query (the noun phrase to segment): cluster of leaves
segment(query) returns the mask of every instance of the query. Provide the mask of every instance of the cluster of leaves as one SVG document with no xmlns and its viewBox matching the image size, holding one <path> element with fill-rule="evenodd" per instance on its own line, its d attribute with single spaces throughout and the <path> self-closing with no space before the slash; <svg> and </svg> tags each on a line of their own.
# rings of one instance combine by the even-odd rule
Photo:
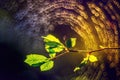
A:
<svg viewBox="0 0 120 80">
<path fill-rule="evenodd" d="M 74 72 L 75 72 L 81 69 L 81 67 L 85 66 L 88 62 L 93 62 L 91 63 L 98 61 L 97 57 L 88 53 L 86 57 L 83 59 L 79 65 L 80 66 L 75 67 Z"/>
<path fill-rule="evenodd" d="M 27 57 L 24 62 L 30 65 L 31 66 L 36 67 L 40 67 L 41 72 L 42 71 L 46 71 L 52 69 L 54 67 L 54 63 L 53 59 L 57 56 L 57 53 L 61 53 L 60 52 L 69 48 L 71 48 L 75 46 L 76 42 L 76 38 L 72 38 L 68 39 L 65 43 L 65 45 L 62 43 L 61 43 L 59 39 L 54 36 L 50 34 L 46 36 L 42 36 L 43 40 L 44 38 L 45 45 L 45 49 L 48 53 L 49 55 L 48 59 L 46 56 L 37 54 L 31 54 L 27 55 Z"/>
</svg>

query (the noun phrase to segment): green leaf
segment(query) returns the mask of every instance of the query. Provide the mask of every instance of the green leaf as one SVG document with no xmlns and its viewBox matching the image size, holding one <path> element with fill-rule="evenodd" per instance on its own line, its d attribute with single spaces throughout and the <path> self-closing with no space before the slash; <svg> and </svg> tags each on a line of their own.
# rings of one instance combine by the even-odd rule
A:
<svg viewBox="0 0 120 80">
<path fill-rule="evenodd" d="M 98 61 L 97 57 L 93 55 L 86 55 L 88 56 L 84 58 L 79 65 L 80 66 L 77 66 L 74 70 L 75 73 L 77 70 L 81 70 L 79 69 L 84 66 L 89 62 L 87 61 L 94 62 Z"/>
<path fill-rule="evenodd" d="M 56 42 L 50 41 L 48 42 L 45 43 L 45 44 L 52 48 L 54 48 L 60 45 L 62 45 Z"/>
<path fill-rule="evenodd" d="M 80 67 L 75 67 L 74 72 L 78 71 L 79 69 L 80 71 Z"/>
<path fill-rule="evenodd" d="M 88 56 L 82 60 L 80 64 L 76 67 L 75 66 L 74 72 L 75 72 L 81 69 L 81 67 L 85 66 L 87 64 L 88 60 Z"/>
<path fill-rule="evenodd" d="M 54 36 L 50 34 L 46 35 L 48 36 L 42 36 L 43 39 L 44 37 L 44 42 L 49 42 L 50 41 L 54 42 L 61 43 L 59 39 Z"/>
<path fill-rule="evenodd" d="M 75 46 L 76 44 L 76 38 L 71 38 L 66 41 L 66 46 L 69 48 L 71 48 Z"/>
<path fill-rule="evenodd" d="M 35 66 L 36 65 L 37 66 L 41 64 L 42 63 L 46 62 L 48 58 L 42 55 L 36 54 L 30 54 L 28 55 L 27 56 L 27 57 L 24 62 L 30 65 L 31 66 Z"/>
<path fill-rule="evenodd" d="M 80 68 L 86 65 L 87 64 L 89 59 L 88 56 L 84 58 L 79 65 Z"/>
<path fill-rule="evenodd" d="M 48 53 L 52 54 L 57 53 L 63 51 L 65 47 L 64 46 L 60 41 L 59 39 L 54 36 L 50 34 L 45 37 L 41 37 L 44 38 L 45 45 L 45 49 Z"/>
<path fill-rule="evenodd" d="M 53 68 L 54 64 L 54 61 L 49 61 L 45 63 L 40 66 L 40 70 L 43 71 L 47 71 Z"/>
<path fill-rule="evenodd" d="M 33 67 L 38 67 L 45 63 L 46 62 L 40 62 L 42 63 L 32 64 Z"/>
<path fill-rule="evenodd" d="M 87 63 L 85 60 L 84 62 L 80 63 L 79 67 L 82 67 L 86 65 Z"/>
<path fill-rule="evenodd" d="M 47 52 L 52 53 L 61 52 L 64 48 L 65 47 L 61 44 L 54 42 L 49 42 L 45 43 L 45 48 Z"/>
<path fill-rule="evenodd" d="M 52 42 L 48 42 L 45 44 L 45 48 L 47 52 L 51 54 L 60 52 L 64 50 L 64 46 L 60 44 L 55 43 L 57 42 L 53 43 L 55 42 L 50 43 Z M 53 44 L 53 45 L 52 46 L 52 44 Z"/>
<path fill-rule="evenodd" d="M 81 63 L 87 63 L 89 59 L 89 55 L 83 59 Z"/>
</svg>

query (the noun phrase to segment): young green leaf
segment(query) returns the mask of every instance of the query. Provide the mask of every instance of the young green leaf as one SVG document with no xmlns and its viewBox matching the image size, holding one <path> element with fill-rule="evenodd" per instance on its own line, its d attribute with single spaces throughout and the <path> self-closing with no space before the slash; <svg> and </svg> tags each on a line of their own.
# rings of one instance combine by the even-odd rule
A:
<svg viewBox="0 0 120 80">
<path fill-rule="evenodd" d="M 40 66 L 40 70 L 43 71 L 47 71 L 53 68 L 54 64 L 54 61 L 49 61 L 45 63 Z"/>
<path fill-rule="evenodd" d="M 76 38 L 71 38 L 66 41 L 66 46 L 69 48 L 71 48 L 75 46 L 76 44 Z"/>
<path fill-rule="evenodd" d="M 44 37 L 44 42 L 50 42 L 50 41 L 54 42 L 61 43 L 59 39 L 54 36 L 50 34 L 46 35 L 48 36 L 42 36 L 43 39 Z"/>
<path fill-rule="evenodd" d="M 88 57 L 87 57 L 83 59 L 80 64 L 79 67 L 82 67 L 86 65 L 88 61 Z"/>
<path fill-rule="evenodd" d="M 98 61 L 97 57 L 93 55 L 90 55 L 89 58 L 90 63 L 91 62 L 95 62 Z"/>
<path fill-rule="evenodd" d="M 75 67 L 74 70 L 75 73 L 77 71 L 80 70 L 80 67 Z"/>
<path fill-rule="evenodd" d="M 38 64 L 43 63 L 46 61 L 47 61 L 47 57 L 43 56 L 44 55 L 34 54 L 31 54 L 27 55 L 27 57 L 24 62 L 30 65 L 30 66 L 35 65 L 37 66 Z"/>
<path fill-rule="evenodd" d="M 32 67 L 38 67 L 45 63 L 46 62 L 40 62 L 42 63 L 32 64 Z"/>
<path fill-rule="evenodd" d="M 75 67 L 74 72 L 75 72 L 81 69 L 81 67 L 85 66 L 87 63 L 89 59 L 88 57 L 89 56 L 85 57 L 77 67 Z"/>
<path fill-rule="evenodd" d="M 47 52 L 52 53 L 61 52 L 64 48 L 64 46 L 58 43 L 54 42 L 49 42 L 45 43 L 45 48 Z"/>
<path fill-rule="evenodd" d="M 63 51 L 65 47 L 64 46 L 60 41 L 59 39 L 58 39 L 54 36 L 50 34 L 45 37 L 42 38 L 44 38 L 45 46 L 46 51 L 51 54 L 56 53 Z"/>
<path fill-rule="evenodd" d="M 57 45 L 56 47 L 52 47 L 49 45 L 45 44 L 45 47 L 46 51 L 50 53 L 51 55 L 51 53 L 55 53 L 60 52 L 64 50 L 64 47 L 61 45 Z"/>
<path fill-rule="evenodd" d="M 75 72 L 81 69 L 81 67 L 85 66 L 86 65 L 88 60 L 84 58 L 84 59 L 76 68 L 75 66 L 74 72 Z"/>
<path fill-rule="evenodd" d="M 87 61 L 85 61 L 81 63 L 80 64 L 79 66 L 80 68 L 86 65 L 87 63 Z"/>
</svg>

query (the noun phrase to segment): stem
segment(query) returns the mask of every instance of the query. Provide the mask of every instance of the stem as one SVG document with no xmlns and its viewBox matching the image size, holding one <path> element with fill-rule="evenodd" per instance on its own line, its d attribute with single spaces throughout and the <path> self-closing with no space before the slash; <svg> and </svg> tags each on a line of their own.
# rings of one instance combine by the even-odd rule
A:
<svg viewBox="0 0 120 80">
<path fill-rule="evenodd" d="M 52 58 L 49 59 L 52 60 L 57 59 L 57 58 L 62 56 L 66 54 L 67 53 L 69 52 L 64 52 Z"/>
<path fill-rule="evenodd" d="M 52 58 L 49 59 L 52 60 L 53 60 L 66 54 L 66 53 L 73 52 L 83 52 L 91 54 L 91 53 L 96 52 L 97 52 L 109 49 L 120 49 L 120 48 L 101 48 L 103 49 L 91 50 L 69 50 L 69 52 L 67 48 L 67 50 L 64 50 L 66 51 Z"/>
</svg>

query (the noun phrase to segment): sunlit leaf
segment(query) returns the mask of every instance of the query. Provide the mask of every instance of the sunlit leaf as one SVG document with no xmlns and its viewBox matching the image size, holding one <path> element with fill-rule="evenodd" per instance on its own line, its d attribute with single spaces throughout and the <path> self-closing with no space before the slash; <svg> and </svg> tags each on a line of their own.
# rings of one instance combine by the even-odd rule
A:
<svg viewBox="0 0 120 80">
<path fill-rule="evenodd" d="M 54 64 L 54 62 L 53 61 L 49 61 L 45 63 L 40 66 L 40 70 L 43 71 L 47 71 L 53 68 Z"/>
<path fill-rule="evenodd" d="M 58 46 L 58 45 L 62 45 L 61 44 L 56 42 L 50 41 L 48 42 L 45 43 L 45 44 L 52 48 L 54 48 Z"/>
<path fill-rule="evenodd" d="M 85 58 L 84 58 L 78 66 L 78 67 L 75 68 L 74 71 L 75 72 L 81 69 L 81 67 L 85 66 L 87 64 L 88 60 L 88 56 Z"/>
<path fill-rule="evenodd" d="M 47 52 L 52 53 L 54 53 L 62 51 L 64 48 L 64 46 L 58 43 L 54 42 L 49 42 L 45 43 L 45 50 L 46 48 Z"/>
<path fill-rule="evenodd" d="M 57 44 L 57 45 L 53 47 L 54 44 L 53 42 L 53 45 L 50 45 L 46 43 L 45 46 L 46 51 L 51 54 L 60 52 L 64 50 L 64 46 L 59 44 Z M 56 43 L 55 42 L 55 44 L 56 44 Z"/>
<path fill-rule="evenodd" d="M 76 44 L 76 40 L 78 39 L 74 38 L 71 38 L 72 46 L 73 48 Z"/>
<path fill-rule="evenodd" d="M 37 65 L 36 66 L 40 64 L 45 62 L 47 59 L 48 58 L 42 55 L 36 54 L 30 54 L 28 55 L 27 56 L 27 57 L 24 62 L 30 65 L 30 66 L 35 65 L 33 66 Z"/>
<path fill-rule="evenodd" d="M 98 61 L 97 57 L 96 57 L 93 55 L 86 55 L 88 56 L 84 58 L 81 62 L 79 66 L 80 67 L 84 66 L 89 62 L 87 61 L 94 62 Z"/>
<path fill-rule="evenodd" d="M 74 72 L 78 71 L 79 69 L 80 71 L 80 67 L 75 67 Z"/>
<path fill-rule="evenodd" d="M 81 63 L 83 62 L 87 62 L 89 58 L 89 56 L 88 56 L 86 57 L 85 57 Z"/>
<path fill-rule="evenodd" d="M 87 57 L 83 59 L 80 64 L 76 67 L 75 66 L 74 72 L 75 72 L 81 69 L 81 67 L 85 66 L 86 65 L 88 61 L 88 57 Z"/>
<path fill-rule="evenodd" d="M 54 36 L 50 34 L 46 36 L 42 36 L 43 39 L 44 37 L 44 42 L 49 42 L 50 41 L 54 42 L 61 43 L 59 39 Z"/>
<path fill-rule="evenodd" d="M 90 63 L 91 62 L 95 62 L 98 61 L 97 57 L 93 55 L 90 55 L 89 58 Z"/>
<path fill-rule="evenodd" d="M 85 66 L 86 65 L 88 61 L 88 57 L 87 57 L 83 59 L 80 64 L 79 67 Z"/>
<path fill-rule="evenodd" d="M 71 38 L 66 41 L 66 46 L 69 48 L 74 47 L 76 44 L 76 38 Z"/>
<path fill-rule="evenodd" d="M 51 54 L 56 53 L 63 51 L 65 47 L 64 46 L 60 41 L 59 39 L 54 36 L 50 34 L 45 37 L 42 38 L 44 38 L 45 46 L 46 51 Z"/>
</svg>

